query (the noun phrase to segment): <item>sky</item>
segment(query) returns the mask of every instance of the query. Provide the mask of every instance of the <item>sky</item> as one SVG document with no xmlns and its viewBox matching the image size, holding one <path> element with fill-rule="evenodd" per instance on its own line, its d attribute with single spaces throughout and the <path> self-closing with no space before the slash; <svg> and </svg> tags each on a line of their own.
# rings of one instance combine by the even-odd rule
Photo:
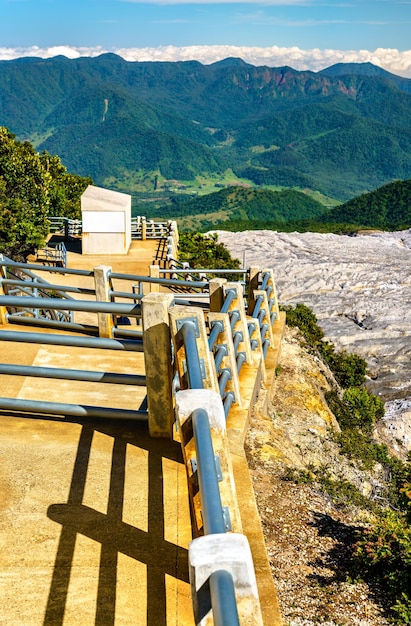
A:
<svg viewBox="0 0 411 626">
<path fill-rule="evenodd" d="M 276 67 L 288 65 L 296 69 L 318 71 L 338 62 L 370 62 L 398 75 L 411 78 L 411 0 L 228 0 L 224 3 L 217 0 L 153 0 L 149 1 L 133 0 L 0 0 L 0 61 L 26 56 L 52 57 L 61 54 L 73 59 L 82 56 L 96 56 L 105 52 L 115 52 L 130 61 L 171 61 L 195 59 L 206 64 L 228 57 L 240 57 L 252 64 Z"/>
</svg>

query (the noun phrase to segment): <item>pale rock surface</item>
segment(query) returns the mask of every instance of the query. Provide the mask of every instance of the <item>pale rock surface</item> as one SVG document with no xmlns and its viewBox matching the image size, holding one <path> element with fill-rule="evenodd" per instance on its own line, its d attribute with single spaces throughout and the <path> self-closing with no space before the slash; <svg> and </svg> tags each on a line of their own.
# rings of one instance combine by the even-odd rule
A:
<svg viewBox="0 0 411 626">
<path fill-rule="evenodd" d="M 355 352 L 368 361 L 370 377 L 366 385 L 386 402 L 385 432 L 394 447 L 411 449 L 411 229 L 397 232 L 375 232 L 353 236 L 313 233 L 280 233 L 273 231 L 218 232 L 218 239 L 247 267 L 274 267 L 280 301 L 283 305 L 304 303 L 314 311 L 327 338 L 339 348 Z"/>
</svg>

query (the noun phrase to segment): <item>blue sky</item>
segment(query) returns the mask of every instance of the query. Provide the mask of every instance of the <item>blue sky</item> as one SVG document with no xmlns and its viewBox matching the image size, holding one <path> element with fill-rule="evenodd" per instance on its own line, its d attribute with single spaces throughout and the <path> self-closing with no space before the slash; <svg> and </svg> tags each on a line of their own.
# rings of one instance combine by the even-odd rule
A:
<svg viewBox="0 0 411 626">
<path fill-rule="evenodd" d="M 214 0 L 195 2 L 184 0 L 165 0 L 153 2 L 143 2 L 139 0 L 0 0 L 0 60 L 28 55 L 51 56 L 59 52 L 73 58 L 80 55 L 93 56 L 105 51 L 117 52 L 129 60 L 173 60 L 195 58 L 205 63 L 229 56 L 239 56 L 254 64 L 281 65 L 289 64 L 297 69 L 319 69 L 340 61 L 371 61 L 398 74 L 411 77 L 411 0 L 267 0 L 263 2 L 251 0 L 221 2 Z"/>
</svg>

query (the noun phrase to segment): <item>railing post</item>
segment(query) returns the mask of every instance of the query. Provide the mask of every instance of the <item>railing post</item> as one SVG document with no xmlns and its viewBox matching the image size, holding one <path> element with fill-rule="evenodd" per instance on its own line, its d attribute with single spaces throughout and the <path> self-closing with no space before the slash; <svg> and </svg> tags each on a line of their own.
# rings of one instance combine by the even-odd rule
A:
<svg viewBox="0 0 411 626">
<path fill-rule="evenodd" d="M 280 318 L 280 313 L 277 292 L 276 285 L 274 277 L 274 273 L 272 269 L 267 269 L 267 268 L 262 270 L 262 275 L 268 274 L 269 276 L 267 284 L 267 287 L 271 287 L 272 289 L 272 297 L 274 301 L 274 310 L 276 314 L 276 319 L 279 320 Z"/>
<path fill-rule="evenodd" d="M 105 266 L 99 266 L 94 268 L 94 276 L 96 297 L 96 301 L 105 302 L 110 302 L 111 300 L 109 293 L 111 288 L 110 279 L 111 267 Z M 112 338 L 114 325 L 113 316 L 108 313 L 97 313 L 98 317 L 99 337 Z"/>
<path fill-rule="evenodd" d="M 223 325 L 223 330 L 220 334 L 215 345 L 224 344 L 227 350 L 227 354 L 223 358 L 221 364 L 221 368 L 228 368 L 231 372 L 231 378 L 227 383 L 227 387 L 228 391 L 233 391 L 236 403 L 241 407 L 241 396 L 238 371 L 237 367 L 236 358 L 229 318 L 228 314 L 224 313 L 209 312 L 207 317 L 210 325 L 210 330 L 214 322 L 221 322 Z"/>
<path fill-rule="evenodd" d="M 189 387 L 188 380 L 187 361 L 181 329 L 185 322 L 191 322 L 195 325 L 196 339 L 196 343 L 202 375 L 203 387 L 218 392 L 219 390 L 214 360 L 208 346 L 208 341 L 204 318 L 203 309 L 195 307 L 177 305 L 170 308 L 170 324 L 175 357 L 176 366 L 182 390 Z"/>
<path fill-rule="evenodd" d="M 213 450 L 221 471 L 219 486 L 222 507 L 225 508 L 227 522 L 233 532 L 242 532 L 242 525 L 238 504 L 230 451 L 226 430 L 224 409 L 220 395 L 211 389 L 188 389 L 176 393 L 176 416 L 178 423 L 178 429 L 187 473 L 190 501 L 193 517 L 195 536 L 200 535 L 203 531 L 203 517 L 201 511 L 201 502 L 196 472 L 196 450 L 193 432 L 192 415 L 198 409 L 203 409 L 208 413 Z"/>
<path fill-rule="evenodd" d="M 234 326 L 233 332 L 240 331 L 243 337 L 239 345 L 239 349 L 245 353 L 246 357 L 246 362 L 250 364 L 252 363 L 252 354 L 248 328 L 248 324 L 245 309 L 243 290 L 242 286 L 237 283 L 226 283 L 223 288 L 225 295 L 229 289 L 235 291 L 236 296 L 229 308 L 228 313 L 237 310 L 239 313 L 239 319 Z"/>
<path fill-rule="evenodd" d="M 2 265 L 1 267 L 0 265 L 0 296 L 2 296 L 6 295 L 1 281 L 7 278 L 7 274 L 6 267 Z M 7 324 L 7 310 L 6 306 L 0 306 L 0 324 L 3 325 Z M 4 255 L 0 253 L 0 258 L 3 262 L 4 258 Z"/>
<path fill-rule="evenodd" d="M 159 292 L 160 288 L 158 283 L 143 283 L 143 290 L 144 294 L 147 288 L 149 292 Z M 159 265 L 150 265 L 149 270 L 149 276 L 152 278 L 160 278 L 160 269 Z"/>
<path fill-rule="evenodd" d="M 151 437 L 172 437 L 174 420 L 173 383 L 171 344 L 169 321 L 169 310 L 173 301 L 173 294 L 152 293 L 145 296 L 142 300 L 143 343 L 147 391 L 149 432 Z"/>
<path fill-rule="evenodd" d="M 141 230 L 141 238 L 142 240 L 146 240 L 147 236 L 147 229 L 146 218 L 144 217 L 142 217 Z"/>
<path fill-rule="evenodd" d="M 225 296 L 223 286 L 227 284 L 227 280 L 223 278 L 214 278 L 209 281 L 210 307 L 210 312 L 217 312 L 221 311 Z"/>
<path fill-rule="evenodd" d="M 257 267 L 250 267 L 248 275 L 248 282 L 247 295 L 248 293 L 247 302 L 247 306 L 248 314 L 250 315 L 254 309 L 255 305 L 254 291 L 258 290 L 259 282 L 258 284 L 260 269 Z"/>
<path fill-rule="evenodd" d="M 190 583 L 192 588 L 193 604 L 195 622 L 197 626 L 206 626 L 213 624 L 228 626 L 237 625 L 238 621 L 235 616 L 230 615 L 221 621 L 219 614 L 213 616 L 210 597 L 213 592 L 214 580 L 210 580 L 223 571 L 230 573 L 233 580 L 237 610 L 240 624 L 246 624 L 250 626 L 263 626 L 263 622 L 252 555 L 247 538 L 241 534 L 213 534 L 194 539 L 189 546 Z"/>
</svg>

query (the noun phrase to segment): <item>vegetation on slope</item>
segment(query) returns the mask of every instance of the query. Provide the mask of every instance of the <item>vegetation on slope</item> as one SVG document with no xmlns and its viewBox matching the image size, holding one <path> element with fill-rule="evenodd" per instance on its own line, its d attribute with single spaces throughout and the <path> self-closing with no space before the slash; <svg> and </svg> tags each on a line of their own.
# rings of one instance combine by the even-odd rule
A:
<svg viewBox="0 0 411 626">
<path fill-rule="evenodd" d="M 29 138 L 37 149 L 59 154 L 65 166 L 81 175 L 91 175 L 98 185 L 110 184 L 121 191 L 132 191 L 136 171 L 144 191 L 153 191 L 149 181 L 156 175 L 184 183 L 204 174 L 217 175 L 230 168 L 254 184 L 281 185 L 320 192 L 341 202 L 398 178 L 411 178 L 411 81 L 390 75 L 379 68 L 347 67 L 347 72 L 300 72 L 288 67 L 277 68 L 255 67 L 235 58 L 205 66 L 195 61 L 170 63 L 130 63 L 113 54 L 105 54 L 95 58 L 19 59 L 0 63 L 0 124 L 8 127 L 21 139 Z"/>
<path fill-rule="evenodd" d="M 198 228 L 205 230 L 215 227 L 225 227 L 230 228 L 232 224 L 244 224 L 244 229 L 255 221 L 280 224 L 284 224 L 300 219 L 312 219 L 320 217 L 324 211 L 324 206 L 306 194 L 294 190 L 286 189 L 279 191 L 274 191 L 266 189 L 258 189 L 233 186 L 204 196 L 189 200 L 179 197 L 175 198 L 171 205 L 150 212 L 150 217 L 175 218 L 184 227 L 190 224 L 191 228 Z"/>
<path fill-rule="evenodd" d="M 410 227 L 411 223 L 411 180 L 395 181 L 367 194 L 363 194 L 331 210 L 324 218 L 328 222 L 347 223 L 369 228 L 376 228 L 386 230 L 400 230 Z"/>
<path fill-rule="evenodd" d="M 364 467 L 370 469 L 377 463 L 384 467 L 389 487 L 380 500 L 380 506 L 373 502 L 367 502 L 374 515 L 374 523 L 358 531 L 358 540 L 354 547 L 353 559 L 356 565 L 356 575 L 365 579 L 369 578 L 380 581 L 385 593 L 390 597 L 396 622 L 400 624 L 411 624 L 411 454 L 406 463 L 390 455 L 386 446 L 375 443 L 372 436 L 373 426 L 384 415 L 384 406 L 380 399 L 367 391 L 363 386 L 366 369 L 366 363 L 360 356 L 343 352 L 337 354 L 332 345 L 323 340 L 323 333 L 313 312 L 304 305 L 299 304 L 294 308 L 287 308 L 287 323 L 300 329 L 309 349 L 318 351 L 333 373 L 339 385 L 327 394 L 327 401 L 341 428 L 340 434 L 335 437 L 341 448 L 341 452 Z M 345 499 L 349 496 L 352 501 L 363 506 L 365 501 L 354 489 L 345 483 L 338 485 L 329 479 L 323 467 L 322 476 L 316 477 L 326 491 L 335 496 L 339 490 L 344 490 Z M 312 480 L 309 474 L 303 472 L 297 480 Z"/>
</svg>

